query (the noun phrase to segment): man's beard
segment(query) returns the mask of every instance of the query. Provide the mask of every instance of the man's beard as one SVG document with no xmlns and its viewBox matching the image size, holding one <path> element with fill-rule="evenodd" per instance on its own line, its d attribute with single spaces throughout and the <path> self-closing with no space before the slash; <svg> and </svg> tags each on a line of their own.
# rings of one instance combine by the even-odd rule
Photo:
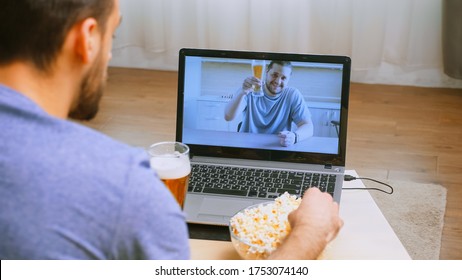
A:
<svg viewBox="0 0 462 280">
<path fill-rule="evenodd" d="M 78 120 L 83 120 L 87 121 L 93 119 L 96 115 L 99 108 L 99 104 L 105 88 L 105 83 L 104 76 L 105 71 L 101 53 L 96 60 L 94 64 L 82 80 L 80 86 L 80 92 L 68 116 L 71 118 Z"/>
<path fill-rule="evenodd" d="M 276 87 L 275 91 L 270 83 L 266 83 L 265 85 L 268 92 L 269 92 L 273 95 L 277 95 L 281 93 L 282 92 L 282 88 L 280 86 Z"/>
</svg>

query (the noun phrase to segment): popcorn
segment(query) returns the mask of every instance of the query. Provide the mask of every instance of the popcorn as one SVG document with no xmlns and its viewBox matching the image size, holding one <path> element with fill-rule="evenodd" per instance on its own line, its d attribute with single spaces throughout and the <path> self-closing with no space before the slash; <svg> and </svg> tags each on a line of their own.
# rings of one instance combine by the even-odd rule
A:
<svg viewBox="0 0 462 280">
<path fill-rule="evenodd" d="M 245 258 L 264 259 L 281 244 L 291 229 L 288 219 L 288 215 L 300 205 L 301 199 L 286 192 L 271 203 L 263 203 L 255 207 L 247 208 L 232 217 L 230 221 L 230 228 L 235 237 L 239 239 L 240 243 L 235 243 L 236 248 Z"/>
</svg>

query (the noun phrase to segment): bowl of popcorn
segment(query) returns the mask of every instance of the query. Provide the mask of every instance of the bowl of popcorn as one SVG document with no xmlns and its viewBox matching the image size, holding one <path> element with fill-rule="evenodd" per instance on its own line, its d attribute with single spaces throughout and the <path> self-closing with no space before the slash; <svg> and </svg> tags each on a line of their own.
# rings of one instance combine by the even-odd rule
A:
<svg viewBox="0 0 462 280">
<path fill-rule="evenodd" d="M 301 199 L 287 193 L 285 193 L 273 201 L 265 202 L 245 208 L 234 215 L 230 220 L 229 227 L 231 239 L 234 247 L 242 258 L 248 260 L 252 260 L 267 259 L 272 252 L 276 250 L 290 232 L 291 228 L 288 219 L 289 213 L 298 208 Z"/>
</svg>

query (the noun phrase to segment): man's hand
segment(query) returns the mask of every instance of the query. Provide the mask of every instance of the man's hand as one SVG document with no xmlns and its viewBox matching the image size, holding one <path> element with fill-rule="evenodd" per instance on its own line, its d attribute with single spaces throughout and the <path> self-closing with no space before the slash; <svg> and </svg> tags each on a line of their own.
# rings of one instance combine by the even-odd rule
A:
<svg viewBox="0 0 462 280">
<path fill-rule="evenodd" d="M 343 221 L 339 218 L 339 205 L 335 202 L 330 194 L 321 192 L 318 188 L 313 187 L 308 189 L 303 196 L 302 202 L 299 208 L 291 213 L 288 218 L 290 223 L 293 228 L 304 227 L 307 229 L 316 229 L 316 232 L 326 239 L 323 240 L 328 243 L 334 239 L 340 229 L 343 225 Z"/>
<path fill-rule="evenodd" d="M 269 257 L 271 259 L 317 259 L 322 252 L 327 244 L 335 238 L 343 225 L 343 221 L 339 216 L 339 207 L 337 203 L 333 201 L 332 196 L 326 193 L 323 193 L 318 189 L 314 187 L 306 191 L 299 207 L 288 215 L 288 219 L 292 228 L 291 232 L 286 238 L 279 248 L 274 251 Z"/>
<path fill-rule="evenodd" d="M 294 132 L 287 131 L 283 131 L 279 133 L 278 136 L 280 140 L 280 145 L 286 147 L 290 146 L 294 144 L 296 139 L 296 136 Z"/>
<path fill-rule="evenodd" d="M 257 78 L 252 76 L 253 77 L 249 77 L 244 80 L 242 87 L 243 92 L 246 94 L 251 93 L 254 87 L 262 84 L 261 80 Z"/>
</svg>

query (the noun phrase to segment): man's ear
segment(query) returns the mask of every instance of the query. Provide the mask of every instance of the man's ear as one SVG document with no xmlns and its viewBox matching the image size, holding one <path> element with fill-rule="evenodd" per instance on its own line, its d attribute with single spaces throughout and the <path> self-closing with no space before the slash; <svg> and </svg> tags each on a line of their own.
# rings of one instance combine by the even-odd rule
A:
<svg viewBox="0 0 462 280">
<path fill-rule="evenodd" d="M 101 38 L 99 32 L 98 25 L 97 21 L 93 18 L 88 18 L 83 20 L 80 24 L 76 26 L 77 37 L 75 43 L 75 49 L 82 62 L 86 64 L 91 63 L 96 57 L 98 53 L 100 46 L 100 42 Z"/>
</svg>

